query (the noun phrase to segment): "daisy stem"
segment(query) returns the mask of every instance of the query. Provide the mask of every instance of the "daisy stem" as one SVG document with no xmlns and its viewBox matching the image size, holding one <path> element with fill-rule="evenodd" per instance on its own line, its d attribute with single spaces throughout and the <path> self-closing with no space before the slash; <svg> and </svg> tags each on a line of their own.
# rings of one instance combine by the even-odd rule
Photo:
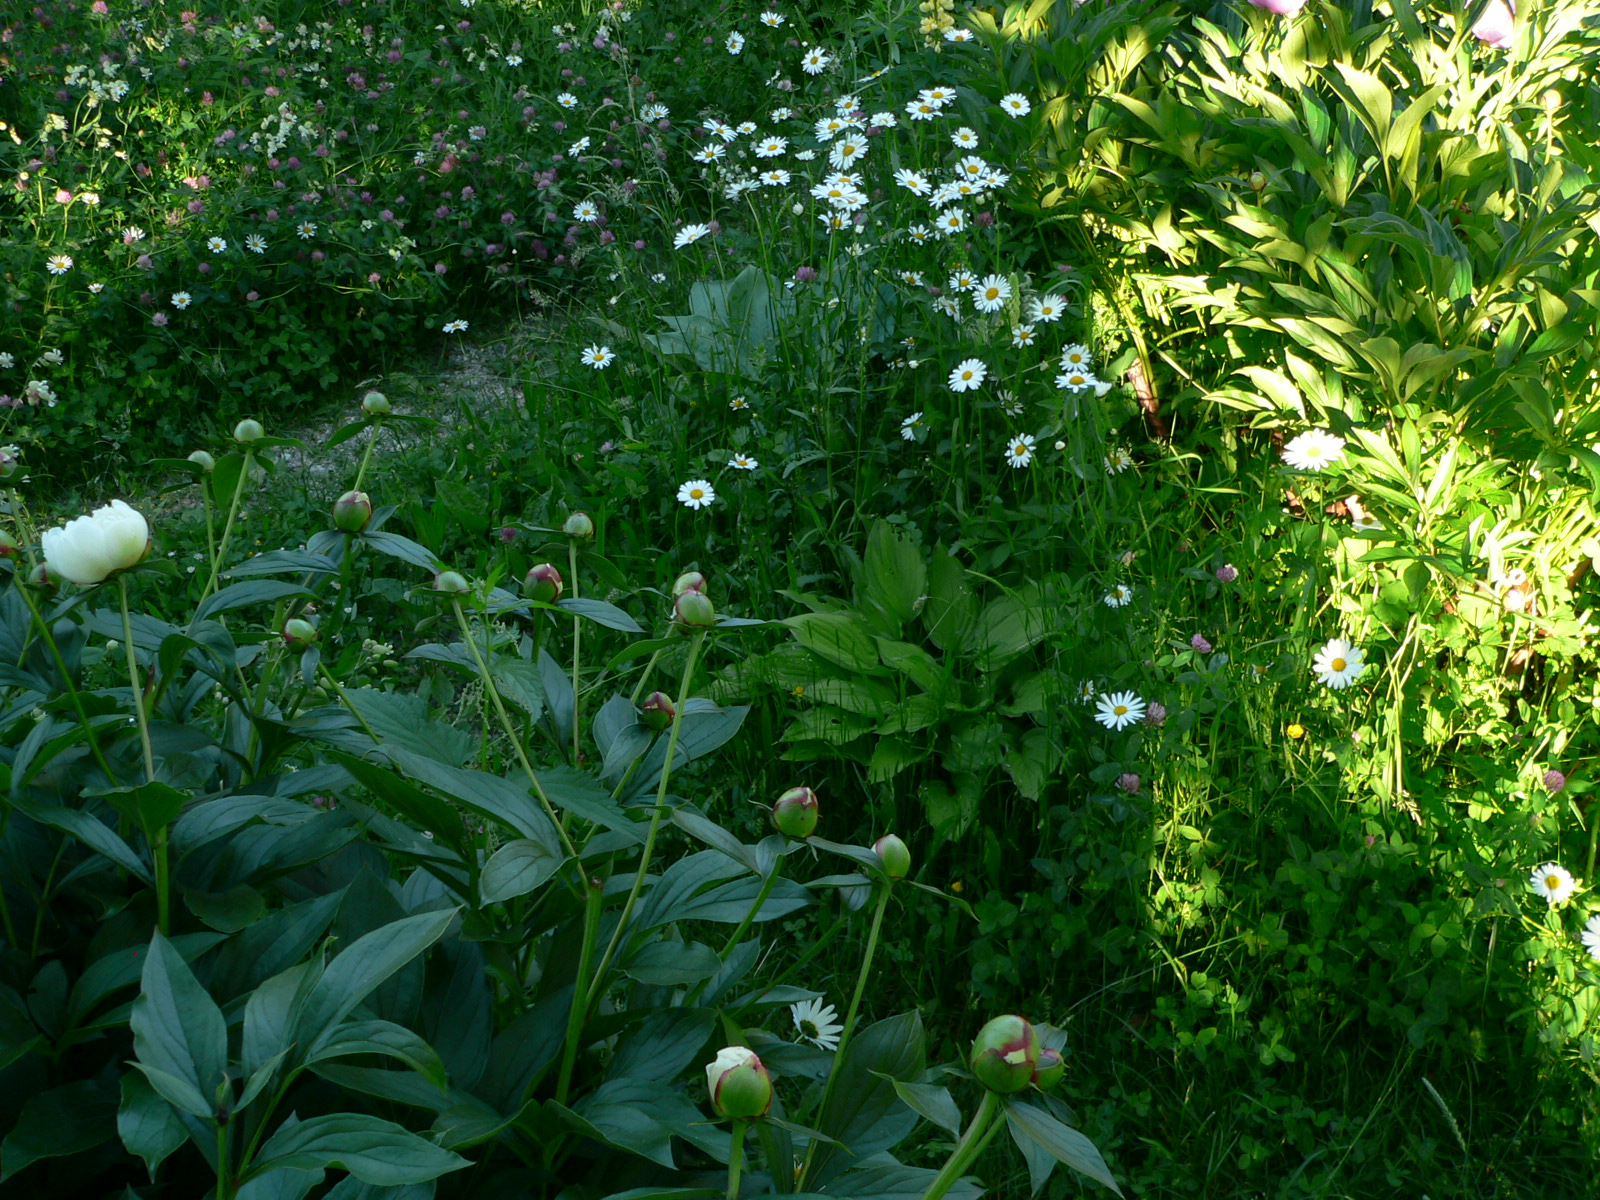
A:
<svg viewBox="0 0 1600 1200">
<path fill-rule="evenodd" d="M 572 766 L 577 767 L 580 761 L 581 712 L 581 699 L 579 689 L 581 633 L 583 620 L 581 616 L 574 614 L 573 656 L 571 673 L 574 697 Z M 577 541 L 569 539 L 569 571 L 573 600 L 580 597 L 578 576 Z"/>
<path fill-rule="evenodd" d="M 850 1044 L 878 940 L 883 918 L 892 889 L 892 884 L 885 880 L 881 888 L 855 990 L 848 1009 L 822 1099 L 813 1123 L 820 1126 L 826 1114 L 831 1097 L 840 1075 L 840 1068 Z M 807 1153 L 796 1182 L 796 1191 L 801 1191 L 820 1142 L 814 1139 L 808 1146 Z"/>
<path fill-rule="evenodd" d="M 743 1155 L 743 1145 L 748 1124 L 747 1120 L 740 1119 L 733 1121 L 732 1140 L 730 1155 L 727 1200 L 738 1200 L 740 1192 L 740 1179 Z"/>
</svg>

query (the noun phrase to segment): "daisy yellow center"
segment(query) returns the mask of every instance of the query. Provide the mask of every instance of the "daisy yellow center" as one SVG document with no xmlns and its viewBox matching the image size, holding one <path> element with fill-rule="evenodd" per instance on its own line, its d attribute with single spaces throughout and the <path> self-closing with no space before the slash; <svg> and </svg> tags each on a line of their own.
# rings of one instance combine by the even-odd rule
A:
<svg viewBox="0 0 1600 1200">
<path fill-rule="evenodd" d="M 1561 878 L 1556 875 L 1552 874 L 1546 876 L 1545 881 L 1546 887 L 1551 890 L 1559 890 L 1562 884 Z"/>
<path fill-rule="evenodd" d="M 962 379 L 967 380 L 972 378 L 973 372 L 969 370 L 962 372 Z"/>
<path fill-rule="evenodd" d="M 998 298 L 999 294 L 999 289 L 995 287 L 990 287 L 986 289 L 985 294 L 986 299 L 992 300 Z"/>
<path fill-rule="evenodd" d="M 692 499 L 701 499 L 704 495 L 703 489 L 695 488 L 691 490 L 690 495 Z"/>
<path fill-rule="evenodd" d="M 1119 704 L 1113 707 L 1113 715 L 1120 716 L 1126 715 L 1128 711 L 1128 706 Z"/>
<path fill-rule="evenodd" d="M 819 1035 L 819 1029 L 815 1022 L 808 1019 L 803 1019 L 799 1023 L 801 1033 L 808 1038 L 817 1038 Z"/>
<path fill-rule="evenodd" d="M 1026 447 L 1020 443 L 1013 447 L 1013 454 L 1021 458 L 1026 452 Z"/>
<path fill-rule="evenodd" d="M 1341 657 L 1332 660 L 1330 665 L 1333 671 L 1342 671 L 1346 669 L 1346 660 Z"/>
<path fill-rule="evenodd" d="M 1305 453 L 1308 458 L 1317 458 L 1321 456 L 1322 452 L 1320 447 L 1316 446 L 1311 446 L 1306 449 Z"/>
</svg>

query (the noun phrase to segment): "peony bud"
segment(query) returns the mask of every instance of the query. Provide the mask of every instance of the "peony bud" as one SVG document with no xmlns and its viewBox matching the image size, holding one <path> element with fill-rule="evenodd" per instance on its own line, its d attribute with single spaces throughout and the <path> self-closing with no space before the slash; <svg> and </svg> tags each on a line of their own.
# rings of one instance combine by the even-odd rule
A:
<svg viewBox="0 0 1600 1200">
<path fill-rule="evenodd" d="M 45 531 L 42 538 L 42 549 L 52 577 L 63 577 L 81 586 L 99 584 L 114 572 L 134 567 L 145 558 L 150 542 L 148 526 L 144 517 L 121 500 L 115 500 L 90 514 L 76 518 L 64 527 Z"/>
<path fill-rule="evenodd" d="M 1248 178 L 1249 186 L 1254 190 L 1259 192 L 1265 189 L 1268 184 L 1268 177 L 1262 172 L 1258 170 L 1250 173 Z"/>
<path fill-rule="evenodd" d="M 1471 31 L 1473 37 L 1493 48 L 1508 48 L 1513 43 L 1515 32 L 1514 7 L 1505 0 L 1491 0 Z"/>
<path fill-rule="evenodd" d="M 563 579 L 556 567 L 548 562 L 536 565 L 529 570 L 523 579 L 523 591 L 530 599 L 545 603 L 553 603 L 562 595 L 564 588 Z"/>
<path fill-rule="evenodd" d="M 33 568 L 29 573 L 26 581 L 29 586 L 47 593 L 52 593 L 57 589 L 58 583 L 56 578 L 49 569 L 48 564 L 40 563 Z"/>
<path fill-rule="evenodd" d="M 903 879 L 909 874 L 911 867 L 911 857 L 908 848 L 902 839 L 892 833 L 881 837 L 874 843 L 873 848 L 882 862 L 885 873 L 890 879 Z"/>
<path fill-rule="evenodd" d="M 1038 1061 L 1032 1079 L 1033 1085 L 1043 1092 L 1051 1090 L 1063 1079 L 1065 1072 L 1065 1063 L 1058 1051 L 1044 1047 L 1040 1052 Z"/>
<path fill-rule="evenodd" d="M 1037 1033 L 1026 1019 L 1017 1015 L 1007 1015 L 992 1019 L 980 1031 L 974 1043 L 969 1061 L 972 1072 L 985 1087 L 992 1091 L 1004 1094 L 1015 1093 L 1027 1087 L 1032 1081 L 1042 1055 Z"/>
<path fill-rule="evenodd" d="M 741 1119 L 764 1117 L 771 1106 L 773 1091 L 770 1076 L 757 1055 L 747 1047 L 731 1046 L 718 1051 L 717 1058 L 706 1067 L 708 1089 L 712 1106 L 719 1116 Z"/>
<path fill-rule="evenodd" d="M 244 419 L 237 423 L 233 432 L 234 439 L 241 444 L 250 445 L 262 438 L 265 434 L 262 423 L 254 419 Z"/>
<path fill-rule="evenodd" d="M 640 708 L 640 721 L 649 729 L 659 732 L 669 727 L 675 715 L 675 708 L 670 698 L 664 692 L 656 691 L 647 696 Z"/>
<path fill-rule="evenodd" d="M 676 598 L 689 591 L 705 592 L 708 580 L 700 571 L 690 571 L 682 574 L 675 580 L 672 590 L 672 595 Z"/>
<path fill-rule="evenodd" d="M 285 644 L 290 650 L 299 651 L 306 649 L 315 644 L 319 638 L 319 633 L 315 625 L 302 618 L 290 618 L 283 627 L 282 634 Z"/>
<path fill-rule="evenodd" d="M 21 546 L 7 533 L 0 531 L 0 558 L 15 558 L 20 556 Z"/>
<path fill-rule="evenodd" d="M 433 585 L 435 591 L 450 594 L 462 594 L 470 591 L 470 586 L 467 580 L 459 572 L 452 570 L 447 570 L 440 573 L 435 577 Z"/>
<path fill-rule="evenodd" d="M 200 466 L 205 473 L 211 473 L 215 467 L 215 458 L 204 450 L 196 450 L 187 456 L 187 460 Z"/>
<path fill-rule="evenodd" d="M 368 415 L 377 416 L 388 415 L 391 411 L 391 406 L 385 395 L 381 392 L 374 391 L 366 393 L 362 401 L 362 408 Z"/>
<path fill-rule="evenodd" d="M 772 816 L 774 826 L 782 833 L 791 838 L 802 839 L 809 837 L 814 832 L 818 822 L 818 802 L 815 793 L 808 787 L 800 786 L 785 791 L 773 805 Z"/>
<path fill-rule="evenodd" d="M 595 526 L 588 514 L 581 512 L 574 512 L 566 520 L 563 527 L 563 532 L 570 538 L 577 540 L 583 540 L 592 539 L 595 535 Z"/>
<path fill-rule="evenodd" d="M 715 624 L 716 616 L 713 601 L 702 592 L 690 590 L 683 593 L 677 597 L 674 607 L 674 618 L 680 625 L 691 628 L 709 628 Z"/>
<path fill-rule="evenodd" d="M 366 493 L 358 491 L 350 491 L 339 497 L 332 508 L 332 518 L 335 526 L 344 532 L 355 534 L 363 532 L 371 521 L 373 510 L 370 498 Z"/>
</svg>

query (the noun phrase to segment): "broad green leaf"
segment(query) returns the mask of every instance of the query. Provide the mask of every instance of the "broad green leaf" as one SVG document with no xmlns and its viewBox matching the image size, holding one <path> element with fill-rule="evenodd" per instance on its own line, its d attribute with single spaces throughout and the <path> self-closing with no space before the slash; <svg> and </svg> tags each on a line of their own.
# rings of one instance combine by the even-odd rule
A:
<svg viewBox="0 0 1600 1200">
<path fill-rule="evenodd" d="M 552 804 L 592 823 L 621 834 L 642 845 L 645 836 L 642 826 L 612 801 L 610 792 L 585 773 L 563 766 L 538 772 L 539 781 Z"/>
<path fill-rule="evenodd" d="M 486 905 L 496 903 L 532 892 L 552 877 L 561 864 L 561 859 L 548 853 L 541 844 L 528 839 L 515 839 L 502 845 L 484 866 L 480 878 L 481 902 Z"/>
<path fill-rule="evenodd" d="M 878 520 L 871 529 L 863 562 L 864 591 L 903 626 L 915 618 L 926 596 L 927 568 L 912 530 Z"/>
<path fill-rule="evenodd" d="M 1120 1195 L 1121 1191 L 1098 1150 L 1086 1136 L 1057 1120 L 1047 1112 L 1028 1101 L 1012 1098 L 1005 1103 L 1006 1118 L 1014 1130 L 1036 1142 L 1055 1158 Z"/>
<path fill-rule="evenodd" d="M 433 1200 L 437 1185 L 431 1180 L 411 1185 L 389 1186 L 369 1184 L 352 1175 L 348 1175 L 325 1194 L 324 1200 Z"/>
<path fill-rule="evenodd" d="M 847 670 L 870 674 L 882 674 L 874 638 L 860 619 L 848 613 L 807 613 L 785 619 L 784 623 L 793 629 L 798 640 L 815 654 Z"/>
<path fill-rule="evenodd" d="M 961 1130 L 961 1114 L 947 1089 L 938 1085 L 905 1081 L 885 1076 L 893 1085 L 900 1099 L 920 1115 L 941 1128 L 959 1137 Z"/>
<path fill-rule="evenodd" d="M 346 1170 L 362 1182 L 386 1187 L 420 1183 L 471 1165 L 469 1161 L 391 1122 L 367 1115 L 341 1113 L 312 1118 L 278 1130 L 259 1150 L 250 1178 L 283 1168 L 305 1170 L 335 1168 Z"/>
<path fill-rule="evenodd" d="M 5 1181 L 39 1159 L 74 1155 L 90 1149 L 117 1135 L 117 1103 L 115 1090 L 109 1091 L 99 1081 L 79 1080 L 34 1095 L 27 1099 L 18 1118 L 0 1146 L 0 1181 Z"/>
<path fill-rule="evenodd" d="M 345 696 L 382 743 L 396 743 L 409 751 L 429 757 L 453 767 L 459 767 L 476 752 L 476 739 L 464 731 L 429 718 L 427 703 L 420 697 L 411 693 L 381 691 L 369 688 L 348 689 Z"/>
<path fill-rule="evenodd" d="M 710 1009 L 671 1008 L 654 1012 L 620 1039 L 610 1065 L 608 1075 L 611 1079 L 629 1078 L 670 1082 L 683 1070 L 696 1061 L 716 1025 L 716 1014 Z"/>
<path fill-rule="evenodd" d="M 33 802 L 19 797 L 9 801 L 14 807 L 32 820 L 59 829 L 76 837 L 91 849 L 102 855 L 149 886 L 155 886 L 149 869 L 135 851 L 104 823 L 89 813 L 79 809 Z"/>
<path fill-rule="evenodd" d="M 584 598 L 565 598 L 556 602 L 559 608 L 591 620 L 607 628 L 628 633 L 644 633 L 644 629 L 625 611 L 612 604 L 600 600 Z"/>
<path fill-rule="evenodd" d="M 452 806 L 382 767 L 350 754 L 332 750 L 328 756 L 343 766 L 356 780 L 379 800 L 388 805 L 419 828 L 433 833 L 448 845 L 459 849 L 465 840 L 465 828 L 460 815 Z"/>
<path fill-rule="evenodd" d="M 217 614 L 256 604 L 266 604 L 290 597 L 313 595 L 309 589 L 291 583 L 269 580 L 246 580 L 223 587 L 212 595 L 195 610 L 195 622 L 204 620 Z"/>
<path fill-rule="evenodd" d="M 194 1116 L 204 1118 L 214 1115 L 219 1087 L 226 1081 L 227 1035 L 223 1013 L 195 978 L 180 954 L 159 931 L 153 935 L 141 982 L 141 994 L 133 1003 L 130 1020 L 135 1055 L 141 1067 L 150 1068 L 150 1081 L 171 1103 Z M 167 1080 L 176 1081 L 176 1095 Z"/>
<path fill-rule="evenodd" d="M 402 918 L 361 937 L 334 958 L 306 998 L 296 1020 L 294 1037 L 300 1056 L 314 1055 L 343 1019 L 375 989 L 442 937 L 459 911 L 453 908 Z"/>
<path fill-rule="evenodd" d="M 442 1091 L 448 1086 L 445 1067 L 437 1051 L 415 1032 L 392 1022 L 380 1020 L 346 1021 L 336 1028 L 308 1060 L 307 1064 L 349 1056 L 374 1054 L 393 1058 L 405 1063 Z"/>
<path fill-rule="evenodd" d="M 919 1014 L 912 1012 L 875 1023 L 859 1033 L 851 1043 L 842 1061 L 834 1066 L 839 1075 L 828 1105 L 816 1123 L 820 1131 L 842 1143 L 842 1147 L 824 1146 L 818 1151 L 809 1180 L 819 1186 L 846 1171 L 855 1161 L 895 1145 L 914 1128 L 918 1115 L 900 1100 L 893 1081 L 908 1083 L 920 1081 L 924 1068 L 924 1034 Z"/>
<path fill-rule="evenodd" d="M 622 973 L 646 985 L 667 986 L 697 982 L 715 975 L 722 965 L 716 953 L 702 943 L 663 942 L 648 943 L 619 966 Z"/>
<path fill-rule="evenodd" d="M 144 1075 L 134 1069 L 124 1074 L 121 1081 L 122 1102 L 116 1118 L 116 1128 L 127 1151 L 144 1159 L 152 1183 L 161 1163 L 184 1143 L 188 1136 L 185 1126 L 172 1106 L 156 1092 Z"/>
</svg>

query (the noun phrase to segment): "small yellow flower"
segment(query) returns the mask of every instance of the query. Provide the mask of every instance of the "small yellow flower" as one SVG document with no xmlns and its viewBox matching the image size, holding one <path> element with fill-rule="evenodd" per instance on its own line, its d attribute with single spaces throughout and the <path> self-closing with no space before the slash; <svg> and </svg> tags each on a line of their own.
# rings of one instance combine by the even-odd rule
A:
<svg viewBox="0 0 1600 1200">
<path fill-rule="evenodd" d="M 952 882 L 950 886 L 953 892 L 959 894 L 964 891 L 964 882 L 958 879 Z"/>
<path fill-rule="evenodd" d="M 793 696 L 798 699 L 803 697 L 805 693 L 805 685 L 796 685 L 792 690 Z"/>
<path fill-rule="evenodd" d="M 1293 740 L 1299 740 L 1305 737 L 1306 731 L 1302 724 L 1297 723 L 1293 723 L 1288 726 L 1286 731 L 1289 738 Z"/>
</svg>

